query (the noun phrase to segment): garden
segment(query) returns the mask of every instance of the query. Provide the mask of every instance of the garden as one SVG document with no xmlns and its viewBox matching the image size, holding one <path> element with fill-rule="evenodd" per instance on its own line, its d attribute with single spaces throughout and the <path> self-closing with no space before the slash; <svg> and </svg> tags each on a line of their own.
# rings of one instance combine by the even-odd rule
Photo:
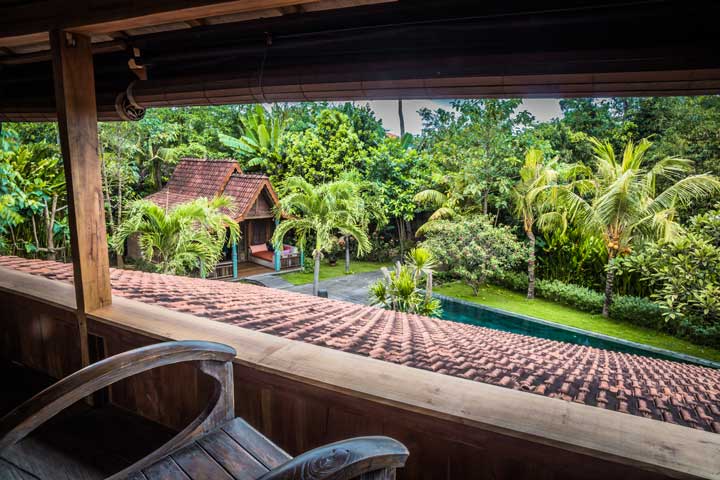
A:
<svg viewBox="0 0 720 480">
<path fill-rule="evenodd" d="M 539 122 L 518 100 L 457 100 L 442 108 L 420 110 L 422 132 L 390 134 L 369 105 L 316 103 L 154 109 L 139 123 L 101 123 L 99 140 L 107 230 L 114 264 L 119 268 L 133 268 L 178 275 L 204 275 L 218 262 L 224 249 L 241 236 L 225 198 L 200 199 L 167 210 L 142 198 L 163 188 L 180 158 L 237 159 L 244 173 L 267 174 L 280 198 L 274 213 L 278 220 L 270 244 L 293 243 L 305 253 L 302 269 L 284 276 L 291 284 L 313 283 L 315 295 L 322 279 L 382 269 L 382 278 L 370 287 L 371 302 L 383 308 L 441 317 L 443 308 L 434 293 L 542 318 L 566 325 L 710 359 L 720 360 L 720 121 L 720 96 L 695 97 L 580 99 L 560 100 L 561 117 Z M 4 124 L 0 140 L 0 253 L 68 261 L 69 245 L 65 183 L 54 124 Z M 128 237 L 138 237 L 140 259 L 129 259 L 126 253 Z"/>
</svg>

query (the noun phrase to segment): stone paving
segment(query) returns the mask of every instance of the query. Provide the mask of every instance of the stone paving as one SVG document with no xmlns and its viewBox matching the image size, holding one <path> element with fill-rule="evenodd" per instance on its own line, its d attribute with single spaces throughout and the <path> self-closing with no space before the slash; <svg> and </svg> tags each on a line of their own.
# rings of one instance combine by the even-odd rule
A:
<svg viewBox="0 0 720 480">
<path fill-rule="evenodd" d="M 320 290 L 327 290 L 329 298 L 364 305 L 369 305 L 368 294 L 369 286 L 383 276 L 379 268 L 377 271 L 346 275 L 321 281 L 320 286 Z M 268 287 L 294 292 L 312 295 L 312 284 L 294 285 L 283 279 L 281 275 L 271 274 L 265 274 L 249 277 L 248 279 L 258 282 Z"/>
</svg>

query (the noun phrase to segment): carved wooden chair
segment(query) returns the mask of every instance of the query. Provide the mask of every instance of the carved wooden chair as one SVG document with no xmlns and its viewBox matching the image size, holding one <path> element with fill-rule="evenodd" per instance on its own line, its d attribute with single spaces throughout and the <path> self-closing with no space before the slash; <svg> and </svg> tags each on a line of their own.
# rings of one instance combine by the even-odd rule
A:
<svg viewBox="0 0 720 480">
<path fill-rule="evenodd" d="M 235 418 L 232 360 L 237 353 L 230 347 L 216 343 L 193 341 L 161 343 L 125 352 L 93 364 L 65 378 L 39 393 L 0 419 L 0 454 L 19 442 L 42 424 L 72 404 L 118 381 L 158 367 L 184 362 L 196 362 L 199 369 L 213 379 L 214 390 L 208 405 L 189 425 L 158 449 L 107 479 L 202 479 L 323 480 L 340 480 L 360 478 L 366 480 L 395 479 L 395 470 L 405 464 L 409 451 L 400 443 L 388 437 L 360 437 L 327 445 L 293 458 L 282 450 L 240 418 Z"/>
</svg>

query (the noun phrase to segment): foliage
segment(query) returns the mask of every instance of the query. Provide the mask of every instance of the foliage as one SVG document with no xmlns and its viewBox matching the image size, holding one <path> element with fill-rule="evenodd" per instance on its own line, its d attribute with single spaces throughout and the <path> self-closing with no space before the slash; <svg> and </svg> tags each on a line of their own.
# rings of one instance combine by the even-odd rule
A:
<svg viewBox="0 0 720 480">
<path fill-rule="evenodd" d="M 441 220 L 432 222 L 426 231 L 426 239 L 421 245 L 433 253 L 442 264 L 455 276 L 464 280 L 477 292 L 490 276 L 503 272 L 525 259 L 526 250 L 506 226 L 495 227 L 487 216 L 477 215 L 453 221 Z"/>
<path fill-rule="evenodd" d="M 379 306 L 390 310 L 439 317 L 442 312 L 440 301 L 432 296 L 432 275 L 437 263 L 432 253 L 424 248 L 415 248 L 408 252 L 403 265 L 398 261 L 392 271 L 382 267 L 383 278 L 379 280 L 370 286 L 369 293 L 371 304 Z M 421 291 L 424 285 L 425 291 Z"/>
<path fill-rule="evenodd" d="M 581 311 L 597 314 L 602 312 L 604 299 L 602 294 L 592 289 L 555 280 L 537 280 L 536 291 L 538 297 L 575 308 Z M 610 317 L 616 320 L 653 328 L 662 329 L 662 315 L 658 306 L 648 299 L 630 296 L 617 296 L 610 310 Z M 493 282 L 515 291 L 527 291 L 528 277 L 525 273 L 505 272 L 491 277 Z"/>
<path fill-rule="evenodd" d="M 232 205 L 228 197 L 217 197 L 211 200 L 200 198 L 190 202 L 178 205 L 167 211 L 161 207 L 146 200 L 137 200 L 130 205 L 127 217 L 118 227 L 116 235 L 112 239 L 113 247 L 122 254 L 125 241 L 132 235 L 137 234 L 143 260 L 154 266 L 155 270 L 161 273 L 181 275 L 199 268 L 203 276 L 214 269 L 222 254 L 223 247 L 236 242 L 240 237 L 239 226 L 223 210 Z"/>
<path fill-rule="evenodd" d="M 593 289 L 600 289 L 604 286 L 605 276 L 605 268 L 607 261 L 607 249 L 604 241 L 599 237 L 583 235 L 579 227 L 570 224 L 568 228 L 544 231 L 538 239 L 538 269 L 540 277 L 550 280 L 558 280 L 568 283 L 573 283 Z M 618 293 L 626 293 L 631 286 L 622 276 L 618 284 Z"/>
<path fill-rule="evenodd" d="M 704 174 L 685 176 L 691 171 L 692 161 L 676 157 L 667 157 L 659 160 L 650 168 L 644 168 L 645 156 L 652 144 L 645 138 L 638 143 L 628 142 L 621 158 L 617 158 L 613 147 L 609 142 L 590 138 L 594 150 L 595 170 L 590 178 L 573 182 L 573 188 L 558 189 L 558 204 L 567 210 L 574 223 L 588 236 L 596 236 L 604 239 L 608 252 L 608 266 L 603 313 L 607 317 L 612 298 L 614 273 L 612 259 L 629 253 L 636 242 L 645 238 L 661 238 L 668 240 L 677 237 L 682 228 L 676 221 L 677 207 L 720 191 L 720 181 L 710 175 Z M 666 188 L 660 187 L 663 181 L 668 183 Z"/>
<path fill-rule="evenodd" d="M 243 168 L 251 171 L 272 172 L 271 180 L 276 181 L 282 179 L 285 165 L 283 140 L 284 142 L 285 118 L 281 112 L 271 116 L 261 105 L 256 105 L 241 120 L 243 128 L 243 135 L 237 138 L 222 133 L 218 134 L 221 142 L 232 149 Z"/>
<path fill-rule="evenodd" d="M 527 146 L 522 130 L 532 124 L 533 118 L 527 111 L 518 111 L 521 100 L 488 100 L 453 101 L 451 112 L 440 109 L 434 112 L 424 109 L 419 112 L 423 120 L 424 147 L 432 156 L 438 168 L 430 190 L 441 193 L 443 197 L 432 193 L 420 194 L 418 201 L 436 207 L 440 206 L 448 209 L 435 214 L 436 218 L 446 217 L 460 211 L 488 214 L 491 206 L 495 208 L 497 214 L 509 205 L 509 195 L 518 161 L 513 153 Z"/>
<path fill-rule="evenodd" d="M 413 195 L 424 182 L 426 177 L 430 175 L 430 170 L 427 156 L 420 153 L 413 148 L 408 148 L 398 139 L 388 137 L 368 151 L 367 161 L 363 163 L 360 170 L 366 179 L 374 184 L 378 195 L 376 202 L 383 207 L 386 217 L 409 221 L 414 217 L 416 208 Z"/>
<path fill-rule="evenodd" d="M 69 244 L 66 225 L 65 188 L 65 178 L 58 150 L 54 145 L 42 142 L 29 145 L 22 145 L 11 151 L 0 153 L 0 231 L 6 251 L 14 253 L 21 251 L 30 254 L 44 253 L 49 258 L 54 258 L 57 252 L 65 251 Z"/>
<path fill-rule="evenodd" d="M 694 217 L 685 235 L 671 241 L 650 242 L 640 251 L 630 256 L 616 267 L 622 271 L 634 273 L 645 283 L 652 292 L 651 296 L 659 305 L 666 321 L 679 328 L 690 329 L 703 329 L 714 328 L 720 325 L 720 244 L 717 228 L 720 224 L 720 209 Z"/>
<path fill-rule="evenodd" d="M 320 183 L 335 180 L 342 172 L 359 168 L 362 162 L 367 156 L 364 146 L 357 134 L 349 118 L 344 113 L 334 110 L 322 110 L 318 116 L 314 125 L 304 131 L 295 133 L 291 132 L 286 137 L 287 172 L 285 179 L 289 176 L 296 176 L 301 177 L 311 183 Z"/>
<path fill-rule="evenodd" d="M 278 207 L 277 215 L 287 217 L 276 229 L 272 238 L 273 244 L 281 244 L 288 233 L 293 231 L 300 248 L 304 250 L 312 234 L 315 242 L 311 255 L 315 261 L 314 271 L 313 294 L 317 295 L 319 287 L 320 263 L 324 252 L 328 252 L 336 245 L 338 232 L 356 239 L 358 256 L 367 253 L 370 248 L 370 243 L 367 232 L 367 226 L 363 222 L 366 212 L 365 203 L 355 182 L 345 179 L 314 185 L 299 177 L 291 177 L 286 182 Z"/>
</svg>

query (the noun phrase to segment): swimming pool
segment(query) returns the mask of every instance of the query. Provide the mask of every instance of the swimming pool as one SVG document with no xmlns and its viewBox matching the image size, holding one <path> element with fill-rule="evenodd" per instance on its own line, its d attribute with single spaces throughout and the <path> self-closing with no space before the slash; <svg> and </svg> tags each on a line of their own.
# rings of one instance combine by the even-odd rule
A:
<svg viewBox="0 0 720 480">
<path fill-rule="evenodd" d="M 514 333 L 609 350 L 645 356 L 706 366 L 713 368 L 720 368 L 719 363 L 661 349 L 604 335 L 558 324 L 540 319 L 468 302 L 440 295 L 434 295 L 442 301 L 443 312 L 442 319 Z"/>
</svg>

